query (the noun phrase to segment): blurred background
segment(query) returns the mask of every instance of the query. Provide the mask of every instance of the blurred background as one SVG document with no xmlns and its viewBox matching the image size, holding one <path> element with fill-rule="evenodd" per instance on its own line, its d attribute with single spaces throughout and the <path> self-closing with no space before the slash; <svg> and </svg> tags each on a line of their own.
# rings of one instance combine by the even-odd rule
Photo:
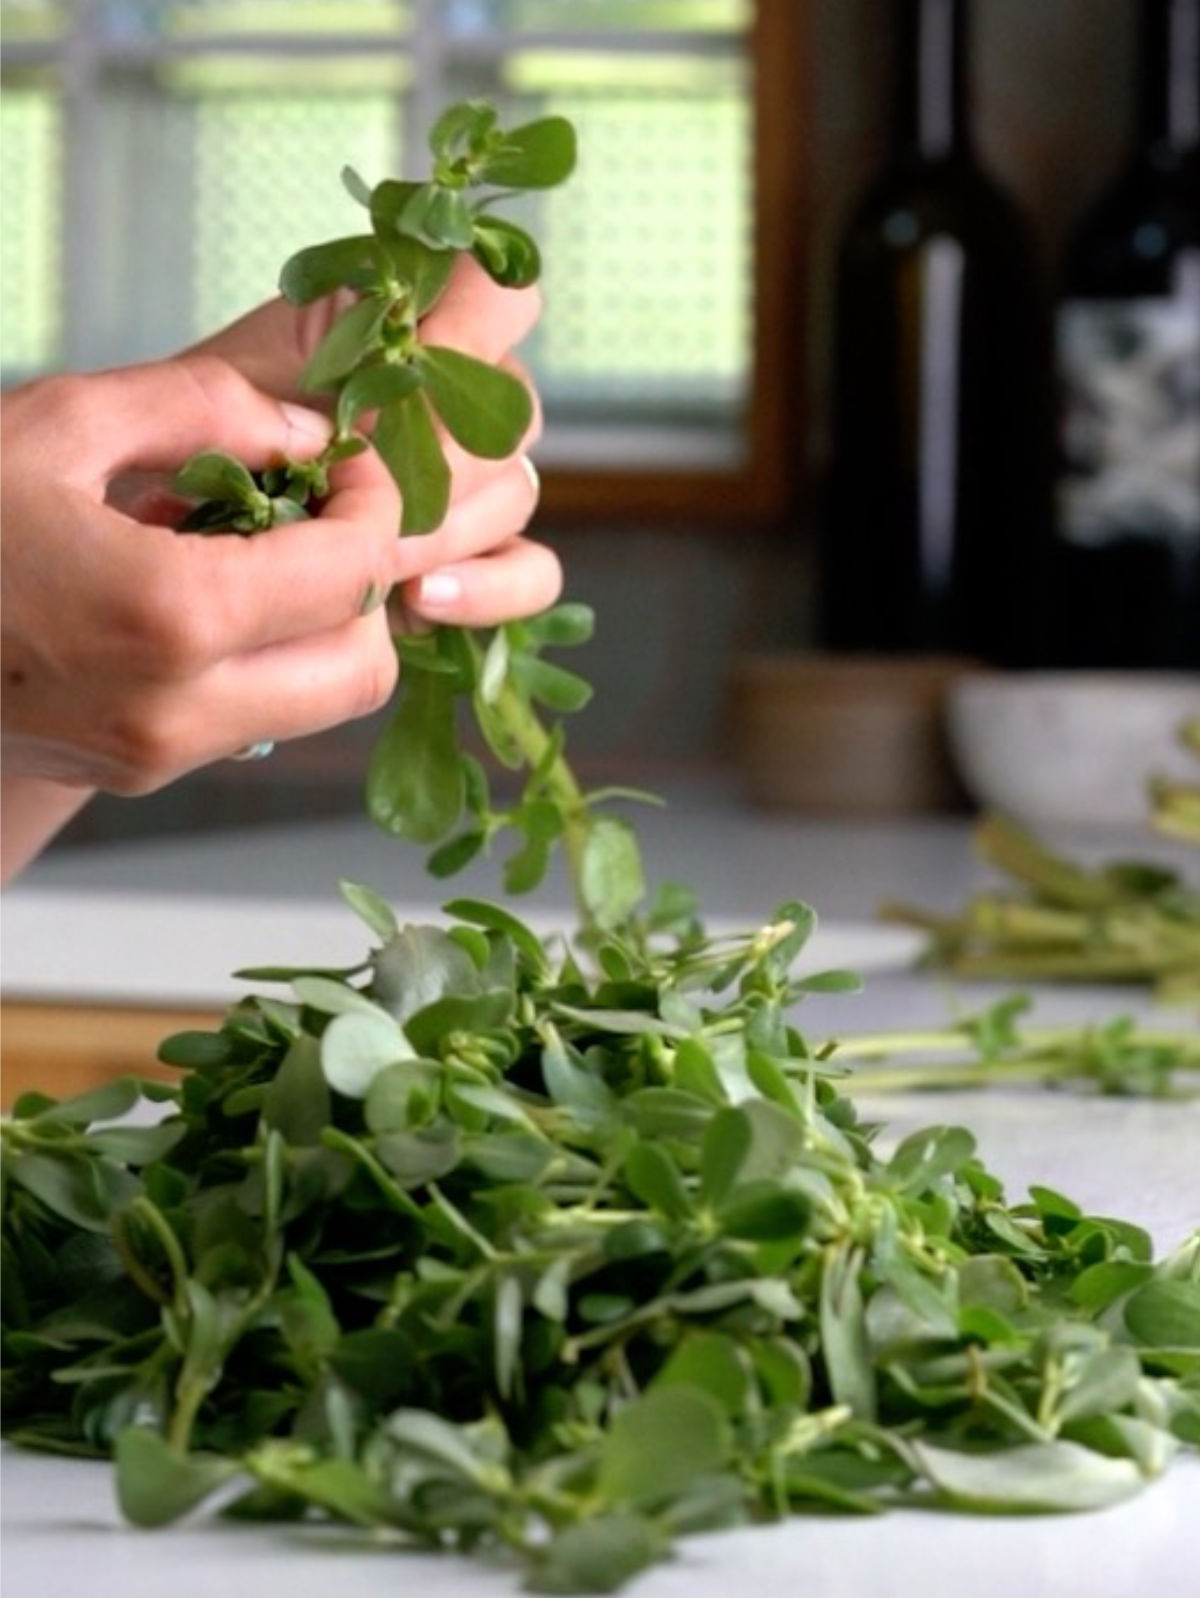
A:
<svg viewBox="0 0 1200 1598">
<path fill-rule="evenodd" d="M 742 662 L 765 652 L 810 661 L 822 638 L 822 524 L 835 444 L 833 377 L 838 255 L 857 196 L 894 151 L 896 87 L 904 72 L 891 0 L 56 0 L 2 0 L 2 353 L 4 382 L 167 354 L 271 295 L 281 261 L 296 247 L 355 227 L 338 175 L 348 162 L 370 180 L 424 169 L 425 129 L 450 98 L 488 96 L 511 121 L 554 109 L 576 121 L 582 149 L 578 176 L 528 215 L 545 246 L 547 314 L 525 354 L 544 393 L 550 425 L 540 453 L 546 487 L 537 529 L 562 552 L 569 596 L 596 606 L 598 635 L 572 662 L 596 683 L 595 701 L 571 728 L 571 750 L 585 776 L 647 782 L 739 765 L 748 711 Z M 977 0 L 966 45 L 967 110 L 981 162 L 1016 204 L 1027 227 L 1031 304 L 1048 306 L 1071 231 L 1121 163 L 1135 132 L 1139 0 Z M 279 749 L 263 766 L 224 764 L 147 800 L 97 802 L 58 843 L 356 811 L 374 724 L 364 723 Z M 929 802 L 957 803 L 945 786 Z"/>
</svg>

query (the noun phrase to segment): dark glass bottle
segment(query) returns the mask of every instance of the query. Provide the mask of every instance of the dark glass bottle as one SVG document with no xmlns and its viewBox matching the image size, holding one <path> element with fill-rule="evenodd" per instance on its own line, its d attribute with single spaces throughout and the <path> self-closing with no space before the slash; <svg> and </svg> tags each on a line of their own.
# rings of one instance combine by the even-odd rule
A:
<svg viewBox="0 0 1200 1598">
<path fill-rule="evenodd" d="M 820 563 L 821 640 L 830 649 L 899 653 L 963 653 L 1005 664 L 1025 664 L 1034 646 L 1032 561 L 1046 535 L 1050 487 L 1048 325 L 1030 235 L 1016 207 L 982 168 L 973 147 L 968 116 L 968 7 L 965 0 L 895 0 L 897 86 L 889 163 L 860 199 L 841 238 L 835 289 L 832 457 Z"/>
<path fill-rule="evenodd" d="M 1077 225 L 1068 244 L 1056 317 L 1060 459 L 1049 581 L 1048 659 L 1070 667 L 1200 668 L 1200 0 L 1137 0 L 1139 46 L 1137 130 L 1131 158 Z"/>
</svg>

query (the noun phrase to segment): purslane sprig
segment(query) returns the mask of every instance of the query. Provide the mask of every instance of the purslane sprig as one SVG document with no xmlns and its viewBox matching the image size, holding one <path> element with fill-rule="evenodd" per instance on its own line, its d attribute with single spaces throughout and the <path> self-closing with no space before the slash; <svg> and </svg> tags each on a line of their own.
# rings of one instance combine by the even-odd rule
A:
<svg viewBox="0 0 1200 1598">
<path fill-rule="evenodd" d="M 372 416 L 371 440 L 402 490 L 404 535 L 427 533 L 441 524 L 449 504 L 450 475 L 438 428 L 477 457 L 503 458 L 517 450 L 533 418 L 527 386 L 504 370 L 424 338 L 421 324 L 445 292 L 456 258 L 469 253 L 498 283 L 511 288 L 532 285 L 542 269 L 538 246 L 527 230 L 496 213 L 496 205 L 518 191 L 549 189 L 567 180 L 577 160 L 574 129 L 563 117 L 549 116 L 506 131 L 489 104 L 468 101 L 449 108 L 431 129 L 432 176 L 424 182 L 387 179 L 371 187 L 350 168 L 343 175 L 348 192 L 368 213 L 371 230 L 302 249 L 282 267 L 280 291 L 297 306 L 346 288 L 355 294 L 314 351 L 304 374 L 304 387 L 329 397 L 334 408 L 335 436 L 317 459 L 254 473 L 228 455 L 207 451 L 187 464 L 177 478 L 180 491 L 200 501 L 182 522 L 182 530 L 252 533 L 305 516 L 325 496 L 330 467 L 365 445 L 358 430 Z M 504 831 L 514 831 L 520 843 L 505 867 L 506 888 L 517 893 L 537 886 L 557 845 L 563 846 L 582 921 L 594 927 L 615 926 L 639 902 L 645 886 L 636 838 L 622 818 L 596 810 L 603 796 L 582 792 L 563 756 L 561 717 L 587 703 L 590 686 L 577 675 L 542 658 L 544 649 L 586 642 L 593 624 L 587 608 L 574 603 L 482 636 L 452 628 L 396 640 L 403 668 L 396 709 L 370 760 L 366 784 L 367 812 L 387 832 L 436 847 L 430 864 L 439 877 L 457 870 Z M 495 806 L 486 769 L 463 747 L 461 705 L 470 705 L 482 742 L 503 769 L 526 774 L 514 802 Z"/>
<path fill-rule="evenodd" d="M 1152 862 L 1126 859 L 1089 867 L 1055 850 L 1023 826 L 1002 815 L 987 815 L 975 826 L 974 843 L 977 854 L 1006 878 L 998 890 L 979 893 L 957 912 L 940 913 L 905 904 L 884 905 L 883 917 L 917 927 L 930 934 L 924 963 L 968 977 L 1024 982 L 1041 980 L 1110 981 L 1146 984 L 1163 1002 L 1179 1004 L 1200 1002 L 1200 888 L 1180 871 Z M 1200 844 L 1200 783 L 1149 778 L 1147 820 L 1157 831 L 1186 843 Z M 1200 757 L 1200 721 L 1182 728 L 1181 742 Z"/>
</svg>

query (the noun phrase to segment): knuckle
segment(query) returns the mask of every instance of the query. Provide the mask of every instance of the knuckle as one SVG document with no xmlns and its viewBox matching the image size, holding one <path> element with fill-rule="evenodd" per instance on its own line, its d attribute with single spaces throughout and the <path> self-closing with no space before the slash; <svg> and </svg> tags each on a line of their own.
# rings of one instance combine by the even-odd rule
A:
<svg viewBox="0 0 1200 1598">
<path fill-rule="evenodd" d="M 61 374 L 38 379 L 24 387 L 21 393 L 22 421 L 32 430 L 47 429 L 46 436 L 75 440 L 86 434 L 90 419 L 94 414 L 98 379 L 77 374 Z"/>
<path fill-rule="evenodd" d="M 214 430 L 227 419 L 228 413 L 243 402 L 249 385 L 244 377 L 233 364 L 220 355 L 201 351 L 188 353 L 178 358 L 176 364 L 181 373 L 191 384 L 200 402 L 210 413 Z"/>
<path fill-rule="evenodd" d="M 211 663 L 219 652 L 210 596 L 202 584 L 180 582 L 180 573 L 172 562 L 168 568 L 150 561 L 137 590 L 126 597 L 120 624 L 134 672 L 147 680 L 169 682 L 192 677 Z"/>
<path fill-rule="evenodd" d="M 127 706 L 110 725 L 108 741 L 115 775 L 105 785 L 108 790 L 122 797 L 137 797 L 152 793 L 165 786 L 187 768 L 187 761 L 172 717 L 144 702 Z"/>
<path fill-rule="evenodd" d="M 398 660 L 389 635 L 370 651 L 356 677 L 353 687 L 351 718 L 367 716 L 385 706 L 393 694 L 398 678 Z"/>
</svg>

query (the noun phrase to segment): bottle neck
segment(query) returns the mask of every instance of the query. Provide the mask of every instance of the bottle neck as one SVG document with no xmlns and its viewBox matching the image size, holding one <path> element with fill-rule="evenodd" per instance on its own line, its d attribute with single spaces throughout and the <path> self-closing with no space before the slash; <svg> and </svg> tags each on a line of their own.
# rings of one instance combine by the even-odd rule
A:
<svg viewBox="0 0 1200 1598">
<path fill-rule="evenodd" d="M 1141 18 L 1138 102 L 1139 140 L 1143 147 L 1182 152 L 1200 146 L 1200 0 L 1141 0 Z"/>
<path fill-rule="evenodd" d="M 895 136 L 898 149 L 928 160 L 942 160 L 968 151 L 970 142 L 967 109 L 967 0 L 901 0 L 898 21 L 898 76 L 895 111 Z"/>
</svg>

